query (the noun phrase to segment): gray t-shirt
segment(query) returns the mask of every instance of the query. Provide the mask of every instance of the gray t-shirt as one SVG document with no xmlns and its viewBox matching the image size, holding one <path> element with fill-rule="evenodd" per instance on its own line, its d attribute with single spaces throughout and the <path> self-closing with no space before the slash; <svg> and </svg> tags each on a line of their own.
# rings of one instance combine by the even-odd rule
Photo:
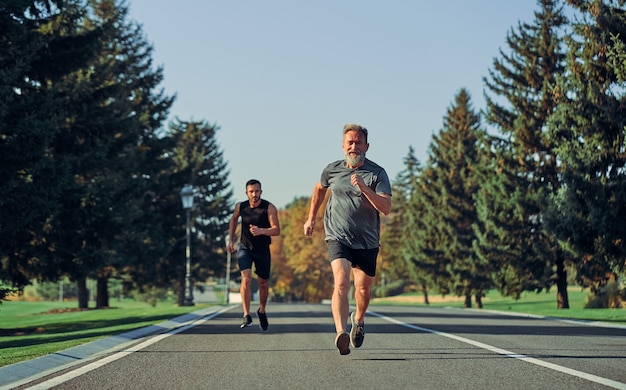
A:
<svg viewBox="0 0 626 390">
<path fill-rule="evenodd" d="M 391 195 L 391 186 L 386 170 L 366 158 L 364 165 L 355 169 L 347 168 L 344 160 L 338 160 L 325 167 L 321 175 L 320 184 L 325 188 L 329 188 L 331 192 L 326 208 L 324 225 L 326 234 L 325 240 L 336 240 L 354 249 L 373 249 L 379 247 L 380 233 L 380 217 L 378 212 L 356 186 L 352 185 L 350 178 L 352 174 L 356 173 L 363 178 L 365 183 L 377 193 L 381 193 Z"/>
</svg>

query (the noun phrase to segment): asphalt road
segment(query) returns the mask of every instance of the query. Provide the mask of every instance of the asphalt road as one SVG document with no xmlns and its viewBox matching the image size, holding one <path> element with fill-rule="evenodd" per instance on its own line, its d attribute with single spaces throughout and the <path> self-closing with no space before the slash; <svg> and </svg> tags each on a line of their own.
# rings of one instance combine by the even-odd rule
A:
<svg viewBox="0 0 626 390">
<path fill-rule="evenodd" d="M 614 327 L 525 316 L 506 315 L 488 311 L 415 307 L 373 306 L 366 317 L 366 337 L 362 347 L 342 357 L 334 345 L 334 331 L 329 305 L 271 304 L 267 307 L 270 327 L 267 332 L 260 331 L 256 317 L 253 327 L 240 329 L 241 310 L 239 305 L 215 308 L 183 321 L 168 331 L 134 340 L 116 348 L 100 352 L 96 357 L 66 365 L 21 382 L 18 387 L 7 385 L 1 388 L 38 389 L 336 389 L 344 388 L 369 389 L 626 389 L 626 326 Z"/>
</svg>

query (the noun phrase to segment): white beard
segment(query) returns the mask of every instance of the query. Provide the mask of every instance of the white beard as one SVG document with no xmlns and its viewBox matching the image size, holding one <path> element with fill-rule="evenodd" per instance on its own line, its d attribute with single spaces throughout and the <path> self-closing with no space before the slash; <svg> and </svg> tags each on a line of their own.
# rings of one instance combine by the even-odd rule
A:
<svg viewBox="0 0 626 390">
<path fill-rule="evenodd" d="M 359 165 L 364 162 L 366 154 L 365 152 L 359 153 L 356 157 L 352 157 L 348 152 L 344 152 L 345 161 L 351 166 L 355 166 Z"/>
</svg>

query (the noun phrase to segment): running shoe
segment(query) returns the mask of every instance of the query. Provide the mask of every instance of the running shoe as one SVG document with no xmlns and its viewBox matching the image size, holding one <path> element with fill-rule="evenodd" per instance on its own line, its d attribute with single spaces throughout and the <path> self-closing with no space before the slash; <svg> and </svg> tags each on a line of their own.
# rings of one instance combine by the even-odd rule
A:
<svg viewBox="0 0 626 390">
<path fill-rule="evenodd" d="M 350 342 L 354 348 L 360 348 L 363 343 L 365 335 L 364 328 L 364 323 L 360 323 L 360 324 L 356 322 L 356 312 L 352 312 L 350 317 L 351 321 Z"/>
<path fill-rule="evenodd" d="M 350 353 L 350 337 L 348 333 L 343 331 L 338 333 L 335 340 L 335 344 L 338 349 L 339 349 L 340 355 L 346 355 Z"/>
<path fill-rule="evenodd" d="M 266 313 L 261 313 L 258 309 L 257 312 L 257 316 L 259 320 L 259 325 L 261 329 L 261 330 L 266 331 L 268 330 L 269 324 L 268 322 Z"/>
<path fill-rule="evenodd" d="M 251 326 L 253 322 L 252 321 L 252 317 L 249 315 L 247 315 L 243 317 L 243 320 L 240 326 L 240 328 L 243 328 Z"/>
</svg>

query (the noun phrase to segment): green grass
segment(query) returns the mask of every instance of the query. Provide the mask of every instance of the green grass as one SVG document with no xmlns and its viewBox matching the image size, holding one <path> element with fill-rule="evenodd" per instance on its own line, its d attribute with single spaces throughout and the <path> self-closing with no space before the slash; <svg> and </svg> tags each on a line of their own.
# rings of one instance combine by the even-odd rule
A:
<svg viewBox="0 0 626 390">
<path fill-rule="evenodd" d="M 570 309 L 557 309 L 556 291 L 537 293 L 527 292 L 517 301 L 509 297 L 504 297 L 495 291 L 489 292 L 483 299 L 483 309 L 508 312 L 522 313 L 550 317 L 590 321 L 597 321 L 626 324 L 626 309 L 585 309 L 584 307 L 588 292 L 575 287 L 568 289 Z M 413 305 L 425 306 L 423 302 L 423 294 L 411 293 L 398 297 L 380 298 L 373 300 L 372 304 Z M 429 296 L 431 302 L 429 306 L 463 307 L 463 298 L 447 296 L 443 298 L 434 294 Z M 474 299 L 471 304 L 475 307 Z"/>
<path fill-rule="evenodd" d="M 76 311 L 77 302 L 36 302 L 8 301 L 0 305 L 0 366 L 11 364 L 31 359 L 109 336 L 118 334 L 166 321 L 177 316 L 210 306 L 209 304 L 198 304 L 194 306 L 180 307 L 170 303 L 160 303 L 153 307 L 145 303 L 131 301 L 115 302 L 113 307 L 106 309 Z"/>
</svg>

